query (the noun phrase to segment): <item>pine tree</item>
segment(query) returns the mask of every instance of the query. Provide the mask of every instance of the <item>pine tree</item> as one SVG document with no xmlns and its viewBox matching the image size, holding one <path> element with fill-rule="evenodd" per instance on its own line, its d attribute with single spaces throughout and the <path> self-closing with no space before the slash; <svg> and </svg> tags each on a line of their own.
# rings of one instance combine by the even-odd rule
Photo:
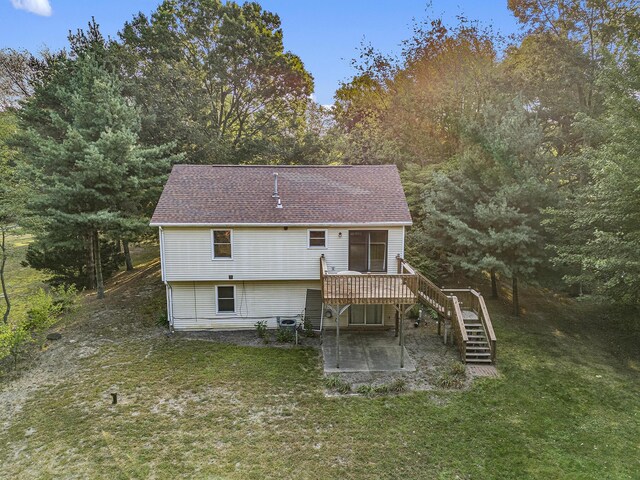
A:
<svg viewBox="0 0 640 480">
<path fill-rule="evenodd" d="M 104 297 L 103 252 L 104 240 L 138 232 L 146 225 L 149 202 L 161 184 L 170 164 L 169 147 L 143 148 L 137 143 L 140 124 L 138 111 L 131 100 L 122 96 L 122 85 L 116 76 L 106 71 L 90 52 L 73 59 L 63 59 L 56 62 L 20 112 L 23 132 L 20 142 L 25 152 L 31 177 L 38 190 L 30 208 L 44 219 L 44 230 L 39 236 L 37 245 L 45 249 L 63 251 L 69 249 L 83 251 L 84 273 L 90 277 L 88 284 L 94 285 L 100 298 Z M 59 264 L 51 266 L 61 272 L 67 265 Z M 38 258 L 37 252 L 32 252 L 31 259 Z"/>
<path fill-rule="evenodd" d="M 607 111 L 601 121 L 594 122 L 593 128 L 607 139 L 601 146 L 584 149 L 581 156 L 584 164 L 589 166 L 589 180 L 577 193 L 567 207 L 553 211 L 553 225 L 556 229 L 568 228 L 568 234 L 559 238 L 563 241 L 555 247 L 558 255 L 554 262 L 559 266 L 576 266 L 575 273 L 564 276 L 569 284 L 584 284 L 592 290 L 624 305 L 639 306 L 640 300 L 640 163 L 640 103 L 637 96 L 640 89 L 640 56 L 630 55 L 623 65 L 610 65 L 600 79 L 607 92 Z"/>
<path fill-rule="evenodd" d="M 514 315 L 519 315 L 518 278 L 530 278 L 547 256 L 544 248 L 542 220 L 544 210 L 553 200 L 551 187 L 544 177 L 544 167 L 548 159 L 542 148 L 542 133 L 535 120 L 530 118 L 522 105 L 517 103 L 501 115 L 502 108 L 485 107 L 482 121 L 474 125 L 471 121 L 467 135 L 467 145 L 462 154 L 457 157 L 455 167 L 435 174 L 431 183 L 425 188 L 423 210 L 424 220 L 417 233 L 413 235 L 413 243 L 420 245 L 424 253 L 436 258 L 439 263 L 471 273 L 490 272 L 494 284 L 496 272 L 512 279 Z"/>
</svg>

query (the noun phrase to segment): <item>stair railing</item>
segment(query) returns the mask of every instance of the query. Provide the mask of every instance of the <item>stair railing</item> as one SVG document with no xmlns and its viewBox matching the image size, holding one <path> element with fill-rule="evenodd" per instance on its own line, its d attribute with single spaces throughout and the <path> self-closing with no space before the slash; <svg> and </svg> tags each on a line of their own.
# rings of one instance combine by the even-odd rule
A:
<svg viewBox="0 0 640 480">
<path fill-rule="evenodd" d="M 405 261 L 399 258 L 399 273 L 403 274 L 407 273 L 416 277 L 415 289 L 414 293 L 422 303 L 427 305 L 434 309 L 440 315 L 450 317 L 449 298 L 440 288 L 419 272 L 418 272 Z"/>
<path fill-rule="evenodd" d="M 460 354 L 463 363 L 466 363 L 466 350 L 468 339 L 468 337 L 464 323 L 462 312 L 457 296 L 451 296 L 449 297 L 451 316 L 451 325 L 454 331 L 454 335 Z"/>
<path fill-rule="evenodd" d="M 482 323 L 485 330 L 490 350 L 492 363 L 494 363 L 496 358 L 496 352 L 497 342 L 496 337 L 488 311 L 486 304 L 482 295 L 478 292 L 474 290 L 474 293 L 477 299 L 478 309 L 478 315 Z"/>
<path fill-rule="evenodd" d="M 463 298 L 462 303 L 463 306 L 470 309 L 476 313 L 483 326 L 487 339 L 491 355 L 491 361 L 495 362 L 496 355 L 497 341 L 490 317 L 482 294 L 475 290 L 470 288 L 466 289 L 446 289 L 442 291 L 452 294 L 456 294 L 459 298 Z"/>
</svg>

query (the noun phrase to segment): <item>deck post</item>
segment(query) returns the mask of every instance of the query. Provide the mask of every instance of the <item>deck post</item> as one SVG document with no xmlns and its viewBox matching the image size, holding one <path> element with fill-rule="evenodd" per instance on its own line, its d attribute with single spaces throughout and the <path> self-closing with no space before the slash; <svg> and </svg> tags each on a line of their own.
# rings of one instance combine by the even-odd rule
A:
<svg viewBox="0 0 640 480">
<path fill-rule="evenodd" d="M 400 322 L 400 347 L 401 359 L 400 364 L 401 368 L 404 368 L 404 319 L 405 315 L 404 310 L 404 305 L 401 305 Z"/>
<path fill-rule="evenodd" d="M 336 368 L 339 369 L 340 367 L 340 346 L 339 337 L 340 329 L 339 325 L 340 317 L 340 305 L 338 304 L 335 309 L 334 313 L 336 317 Z"/>
<path fill-rule="evenodd" d="M 399 335 L 399 314 L 397 309 L 396 308 L 395 317 L 395 335 L 393 335 L 397 338 Z"/>
</svg>

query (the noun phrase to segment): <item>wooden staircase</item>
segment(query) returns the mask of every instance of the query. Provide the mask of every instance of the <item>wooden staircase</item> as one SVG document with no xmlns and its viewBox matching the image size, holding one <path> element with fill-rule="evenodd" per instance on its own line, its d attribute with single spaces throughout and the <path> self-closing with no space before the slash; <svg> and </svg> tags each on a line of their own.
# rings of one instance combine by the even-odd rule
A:
<svg viewBox="0 0 640 480">
<path fill-rule="evenodd" d="M 467 335 L 466 354 L 465 363 L 492 364 L 492 358 L 491 349 L 484 326 L 480 320 L 476 312 L 472 310 L 463 310 L 462 311 L 464 325 Z"/>
<path fill-rule="evenodd" d="M 441 321 L 449 322 L 455 342 L 460 352 L 461 360 L 466 363 L 485 364 L 495 364 L 497 342 L 489 314 L 484 299 L 479 292 L 471 288 L 463 289 L 447 289 L 438 287 L 423 275 L 414 269 L 402 259 L 398 258 L 398 270 L 400 274 L 408 273 L 416 276 L 417 282 L 412 286 L 418 302 L 436 311 L 439 317 L 438 330 L 439 334 Z"/>
</svg>

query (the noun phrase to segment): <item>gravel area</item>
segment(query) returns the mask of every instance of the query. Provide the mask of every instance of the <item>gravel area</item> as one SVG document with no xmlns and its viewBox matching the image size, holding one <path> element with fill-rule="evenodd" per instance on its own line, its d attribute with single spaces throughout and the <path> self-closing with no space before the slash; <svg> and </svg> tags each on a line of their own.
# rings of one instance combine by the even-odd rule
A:
<svg viewBox="0 0 640 480">
<path fill-rule="evenodd" d="M 191 340 L 210 341 L 214 342 L 244 346 L 259 347 L 282 348 L 308 347 L 319 348 L 321 341 L 319 332 L 313 337 L 308 337 L 301 335 L 298 336 L 298 344 L 286 342 L 278 342 L 275 337 L 275 331 L 271 330 L 267 332 L 267 340 L 259 338 L 254 330 L 243 330 L 239 331 L 197 331 L 175 332 L 171 335 L 177 338 Z"/>
</svg>

